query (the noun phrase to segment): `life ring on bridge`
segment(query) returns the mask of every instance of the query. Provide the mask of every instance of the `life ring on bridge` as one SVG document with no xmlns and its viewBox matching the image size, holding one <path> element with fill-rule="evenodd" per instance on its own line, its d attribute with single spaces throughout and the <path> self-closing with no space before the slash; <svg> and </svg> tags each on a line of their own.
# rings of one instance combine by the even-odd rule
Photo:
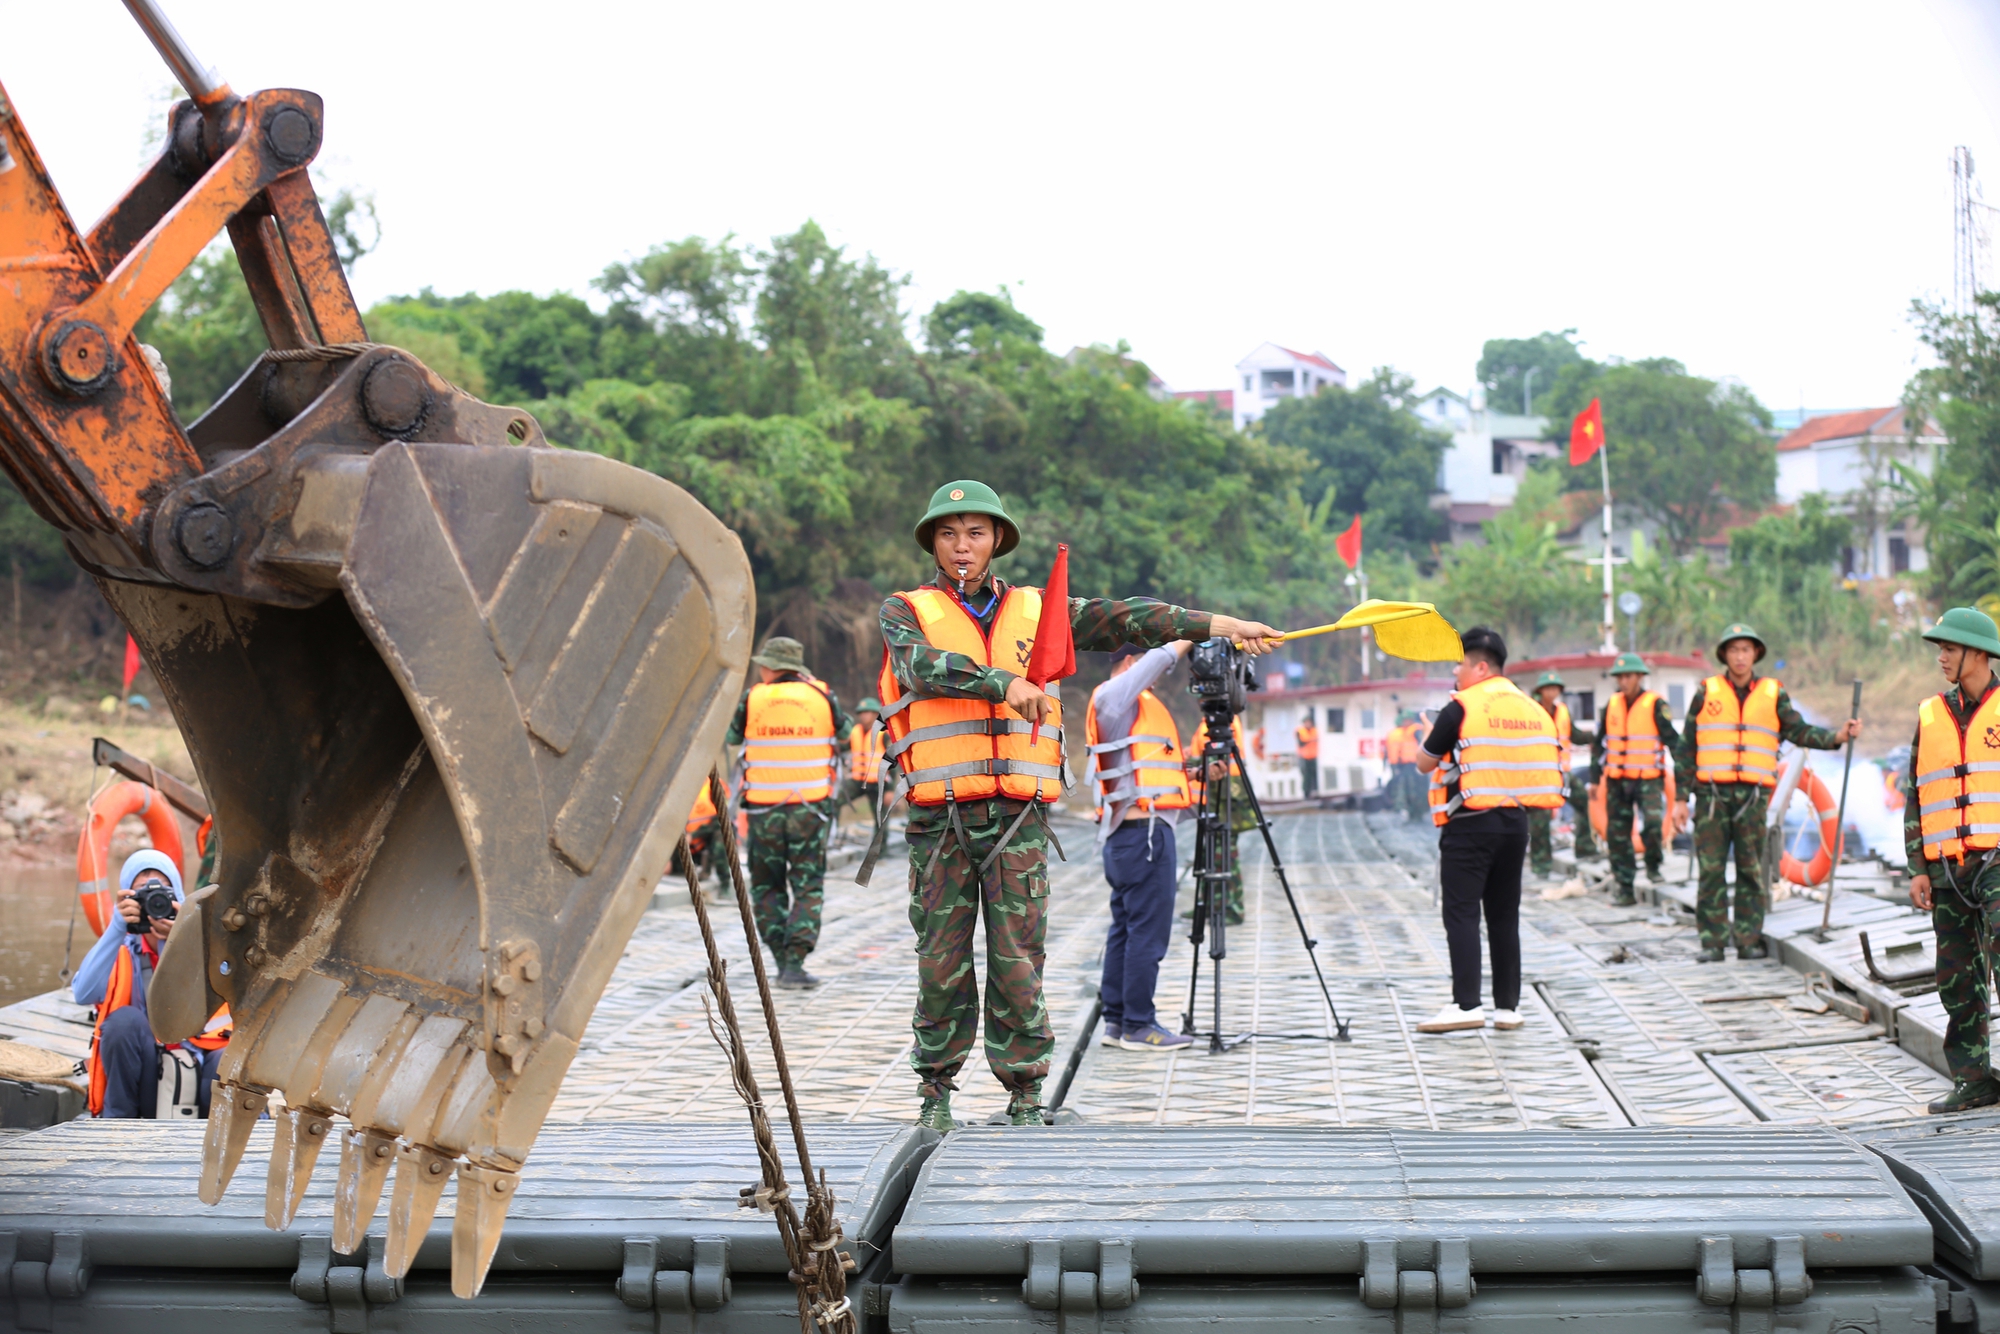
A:
<svg viewBox="0 0 2000 1334">
<path fill-rule="evenodd" d="M 1685 813 L 1678 800 L 1674 770 L 1667 768 L 1664 772 L 1663 853 L 1680 831 L 1685 819 Z M 1592 830 L 1599 839 L 1606 839 L 1608 826 L 1608 801 L 1606 780 L 1601 779 L 1589 789 L 1588 813 Z M 1634 819 L 1631 837 L 1635 853 L 1643 854 L 1643 819 Z"/>
<path fill-rule="evenodd" d="M 100 791 L 89 803 L 86 821 L 80 835 L 77 859 L 78 892 L 86 919 L 94 933 L 100 936 L 115 918 L 113 893 L 117 871 L 109 863 L 111 838 L 116 827 L 127 815 L 138 815 L 145 824 L 152 846 L 173 860 L 178 867 L 183 861 L 183 842 L 179 822 L 165 799 L 153 787 L 130 780 L 121 780 Z"/>
<path fill-rule="evenodd" d="M 1804 768 L 1796 790 L 1806 793 L 1820 821 L 1819 847 L 1809 862 L 1801 863 L 1787 850 L 1780 853 L 1779 874 L 1785 881 L 1801 886 L 1816 886 L 1830 880 L 1834 864 L 1834 850 L 1839 842 L 1839 813 L 1834 797 L 1825 784 L 1811 768 Z M 1778 837 L 1783 838 L 1782 812 L 1778 822 Z"/>
</svg>

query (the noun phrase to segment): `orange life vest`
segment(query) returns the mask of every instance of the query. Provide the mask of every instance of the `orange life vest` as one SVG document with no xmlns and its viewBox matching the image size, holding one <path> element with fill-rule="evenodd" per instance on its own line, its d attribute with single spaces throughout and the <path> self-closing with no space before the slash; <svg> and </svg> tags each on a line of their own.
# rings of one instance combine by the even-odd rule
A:
<svg viewBox="0 0 2000 1334">
<path fill-rule="evenodd" d="M 105 1022 L 112 1013 L 133 1003 L 136 972 L 131 950 L 122 946 L 117 949 L 103 999 L 98 1003 L 90 1045 L 90 1068 L 87 1106 L 91 1117 L 102 1116 L 108 1080 L 100 1054 L 102 1032 Z M 185 1040 L 185 1045 L 204 1051 L 217 1051 L 226 1046 L 234 1030 L 228 1006 L 224 1004 L 210 1017 L 201 1033 Z M 122 918 L 112 924 L 123 931 Z M 149 941 L 141 947 L 151 949 Z"/>
<path fill-rule="evenodd" d="M 1139 811 L 1188 808 L 1191 803 L 1190 785 L 1185 768 L 1186 756 L 1175 722 L 1165 705 L 1148 689 L 1139 695 L 1137 717 L 1131 734 L 1119 740 L 1100 741 L 1094 695 L 1086 711 L 1086 744 L 1095 761 L 1091 779 L 1097 795 L 1097 819 L 1103 819 L 1109 806 L 1129 799 Z"/>
<path fill-rule="evenodd" d="M 1919 706 L 1919 734 L 1915 768 L 1924 856 L 1929 859 L 1961 859 L 1967 851 L 1983 851 L 2000 847 L 2000 690 L 1992 691 L 1962 731 L 1942 695 L 1927 699 Z"/>
<path fill-rule="evenodd" d="M 1052 700 L 1052 715 L 1031 747 L 1032 725 L 1008 705 L 983 700 L 912 693 L 897 678 L 885 650 L 878 691 L 888 735 L 886 754 L 900 766 L 913 806 L 933 806 L 1000 796 L 1021 800 L 1058 801 L 1064 786 L 1060 703 Z M 931 647 L 969 657 L 978 663 L 1021 674 L 1026 670 L 1041 615 L 1042 590 L 1022 587 L 1008 589 L 995 613 L 989 634 L 949 592 L 930 586 L 895 594 L 912 608 Z"/>
<path fill-rule="evenodd" d="M 827 694 L 815 683 L 804 679 L 753 685 L 749 695 L 744 731 L 745 803 L 761 806 L 825 800 L 831 793 L 831 781 L 837 767 L 833 710 Z"/>
<path fill-rule="evenodd" d="M 1203 724 L 1190 739 L 1189 760 L 1195 764 L 1189 776 L 1190 801 L 1193 806 L 1202 806 L 1206 799 L 1206 767 L 1199 762 L 1207 742 L 1206 728 Z M 1239 716 L 1231 721 L 1231 732 L 1239 757 L 1244 751 L 1244 737 Z M 1241 777 L 1242 767 L 1236 758 L 1231 758 L 1229 772 L 1231 777 Z"/>
<path fill-rule="evenodd" d="M 885 731 L 879 727 L 865 727 L 857 723 L 849 734 L 849 777 L 859 783 L 874 784 L 881 782 L 881 769 L 885 748 Z"/>
<path fill-rule="evenodd" d="M 1462 809 L 1476 811 L 1512 806 L 1551 809 L 1564 803 L 1555 724 L 1544 708 L 1503 676 L 1493 676 L 1453 695 L 1464 709 L 1458 741 L 1451 754 L 1432 771 L 1430 802 L 1434 825 L 1443 826 Z"/>
<path fill-rule="evenodd" d="M 1298 757 L 1302 760 L 1316 760 L 1319 756 L 1319 732 L 1313 723 L 1307 722 L 1295 729 L 1295 735 Z"/>
<path fill-rule="evenodd" d="M 718 811 L 712 796 L 712 783 L 703 781 L 694 806 L 686 822 L 685 831 L 690 836 L 697 834 L 702 828 L 717 817 Z"/>
<path fill-rule="evenodd" d="M 1628 706 L 1624 693 L 1614 693 L 1606 706 L 1604 715 L 1605 745 L 1604 777 L 1650 779 L 1661 777 L 1663 772 L 1663 744 L 1657 724 L 1658 694 L 1647 690 Z"/>
<path fill-rule="evenodd" d="M 1703 681 L 1704 703 L 1695 720 L 1696 781 L 1716 783 L 1747 782 L 1775 789 L 1779 764 L 1780 724 L 1776 702 L 1782 686 L 1773 678 L 1756 679 L 1745 700 L 1739 703 L 1736 692 L 1725 676 L 1715 676 Z"/>
</svg>

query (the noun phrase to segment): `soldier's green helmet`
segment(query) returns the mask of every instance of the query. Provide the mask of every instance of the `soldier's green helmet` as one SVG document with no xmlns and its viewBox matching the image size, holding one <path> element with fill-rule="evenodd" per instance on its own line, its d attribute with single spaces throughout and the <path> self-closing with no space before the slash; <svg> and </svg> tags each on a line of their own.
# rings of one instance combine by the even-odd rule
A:
<svg viewBox="0 0 2000 1334">
<path fill-rule="evenodd" d="M 994 556 L 1005 555 L 1019 545 L 1020 535 L 1018 526 L 1006 512 L 997 494 L 986 484 L 973 480 L 961 480 L 947 483 L 936 490 L 924 515 L 914 530 L 915 542 L 927 553 L 933 553 L 933 534 L 937 521 L 952 515 L 970 513 L 987 515 L 995 519 L 998 532 Z"/>
<path fill-rule="evenodd" d="M 861 699 L 855 707 L 855 713 L 872 712 L 879 715 L 883 709 L 881 702 L 872 696 Z"/>
<path fill-rule="evenodd" d="M 1534 682 L 1532 690 L 1537 691 L 1548 686 L 1565 687 L 1565 682 L 1558 672 L 1550 669 L 1541 673 Z"/>
<path fill-rule="evenodd" d="M 1726 663 L 1723 652 L 1729 642 L 1738 639 L 1747 639 L 1754 643 L 1757 649 L 1755 661 L 1761 662 L 1766 655 L 1767 645 L 1760 635 L 1746 623 L 1734 623 L 1726 627 L 1716 642 L 1714 652 L 1718 661 Z"/>
<path fill-rule="evenodd" d="M 1946 611 L 1937 623 L 1923 634 L 1924 639 L 1931 642 L 1952 643 L 1983 651 L 2000 658 L 2000 632 L 1993 618 L 1975 608 L 1959 607 Z"/>
<path fill-rule="evenodd" d="M 1625 652 L 1616 657 L 1609 670 L 1609 674 L 1615 677 L 1622 674 L 1637 673 L 1642 675 L 1649 674 L 1649 667 L 1637 653 Z"/>
</svg>

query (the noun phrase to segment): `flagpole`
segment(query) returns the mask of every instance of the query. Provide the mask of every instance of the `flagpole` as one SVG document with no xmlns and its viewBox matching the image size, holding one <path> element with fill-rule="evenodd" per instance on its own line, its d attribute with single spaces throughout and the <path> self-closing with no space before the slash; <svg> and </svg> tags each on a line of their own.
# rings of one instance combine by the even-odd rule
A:
<svg viewBox="0 0 2000 1334">
<path fill-rule="evenodd" d="M 1618 652 L 1614 637 L 1613 601 L 1612 500 L 1608 477 L 1608 439 L 1600 442 L 1598 450 L 1602 483 L 1603 597 L 1602 626 L 1604 634 L 1602 653 L 1614 655 Z"/>
</svg>

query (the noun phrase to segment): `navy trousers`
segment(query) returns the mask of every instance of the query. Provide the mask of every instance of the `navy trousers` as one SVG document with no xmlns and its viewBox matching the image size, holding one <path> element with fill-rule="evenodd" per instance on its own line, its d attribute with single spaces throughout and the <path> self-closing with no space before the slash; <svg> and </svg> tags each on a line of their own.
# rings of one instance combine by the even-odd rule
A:
<svg viewBox="0 0 2000 1334">
<path fill-rule="evenodd" d="M 130 1004 L 112 1013 L 103 1024 L 98 1058 L 104 1065 L 106 1084 L 102 1118 L 156 1118 L 162 1052 L 154 1038 L 144 1008 Z M 208 1116 L 211 1090 L 222 1052 L 197 1052 L 201 1058 L 198 1079 L 200 1116 Z"/>
<path fill-rule="evenodd" d="M 1155 1023 L 1154 994 L 1160 964 L 1171 940 L 1176 884 L 1176 847 L 1172 821 L 1130 816 L 1107 838 L 1103 851 L 1104 874 L 1111 887 L 1111 924 L 1107 937 L 1100 991 L 1107 1025 L 1136 1030 Z"/>
</svg>

